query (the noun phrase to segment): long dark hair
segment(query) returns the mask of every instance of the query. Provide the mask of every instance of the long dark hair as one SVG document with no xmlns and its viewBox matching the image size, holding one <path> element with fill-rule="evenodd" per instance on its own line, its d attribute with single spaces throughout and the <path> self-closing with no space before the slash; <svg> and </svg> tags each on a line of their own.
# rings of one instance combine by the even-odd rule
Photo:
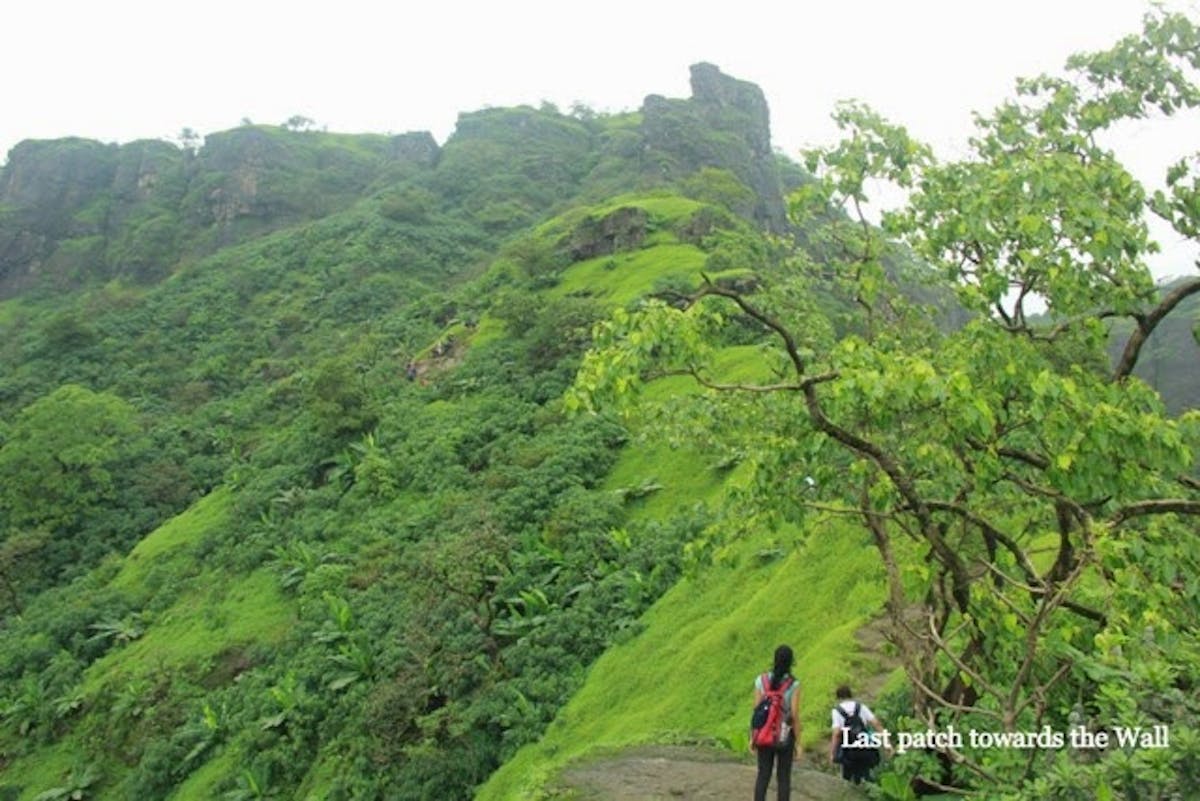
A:
<svg viewBox="0 0 1200 801">
<path fill-rule="evenodd" d="M 794 658 L 793 650 L 788 645 L 780 645 L 776 650 L 774 656 L 774 663 L 771 678 L 771 689 L 777 689 L 785 677 L 790 673 Z"/>
</svg>

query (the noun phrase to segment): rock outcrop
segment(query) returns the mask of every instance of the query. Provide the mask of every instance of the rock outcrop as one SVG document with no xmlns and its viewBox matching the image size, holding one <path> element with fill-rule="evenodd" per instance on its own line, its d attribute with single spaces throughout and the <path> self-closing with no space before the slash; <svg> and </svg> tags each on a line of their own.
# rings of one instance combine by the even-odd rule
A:
<svg viewBox="0 0 1200 801">
<path fill-rule="evenodd" d="M 723 74 L 715 65 L 703 63 L 691 67 L 692 98 L 646 97 L 640 115 L 610 124 L 582 115 L 564 115 L 552 106 L 486 109 L 461 115 L 455 132 L 441 148 L 427 131 L 390 136 L 337 134 L 249 124 L 207 136 L 199 151 L 162 141 L 139 141 L 119 146 L 78 138 L 19 143 L 0 172 L 0 298 L 33 286 L 66 287 L 116 277 L 145 282 L 160 279 L 182 261 L 275 230 L 337 213 L 390 185 L 395 187 L 380 212 L 393 221 L 416 219 L 439 207 L 461 209 L 493 236 L 502 236 L 533 222 L 554 205 L 584 196 L 666 185 L 722 205 L 772 231 L 783 232 L 787 226 L 780 168 L 771 147 L 768 106 L 759 86 Z M 567 249 L 579 258 L 635 246 L 644 234 L 645 222 L 618 214 L 578 233 Z"/>
<path fill-rule="evenodd" d="M 572 262 L 639 248 L 645 239 L 649 215 L 643 208 L 629 206 L 620 208 L 600 218 L 587 217 L 577 225 L 562 244 Z"/>
<path fill-rule="evenodd" d="M 203 254 L 213 248 L 337 211 L 358 201 L 384 171 L 406 175 L 434 169 L 441 151 L 429 132 L 388 137 L 327 135 L 250 125 L 208 136 L 202 149 L 194 153 L 165 141 L 141 140 L 119 146 L 78 138 L 21 142 L 11 150 L 0 174 L 0 299 L 33 286 L 68 286 L 118 276 L 141 281 L 163 277 L 184 254 Z"/>
<path fill-rule="evenodd" d="M 755 84 L 730 77 L 711 64 L 702 63 L 691 66 L 692 97 L 688 100 L 670 99 L 656 95 L 647 96 L 642 107 L 643 169 L 652 175 L 676 182 L 706 167 L 728 170 L 750 189 L 754 197 L 748 209 L 739 209 L 773 232 L 783 232 L 787 225 L 782 180 L 771 145 L 769 108 L 761 89 Z"/>
</svg>

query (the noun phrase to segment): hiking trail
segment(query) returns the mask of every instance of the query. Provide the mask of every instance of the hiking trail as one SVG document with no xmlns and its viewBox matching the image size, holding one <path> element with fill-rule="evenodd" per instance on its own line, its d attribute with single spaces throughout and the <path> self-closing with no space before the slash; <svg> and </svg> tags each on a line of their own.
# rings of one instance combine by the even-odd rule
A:
<svg viewBox="0 0 1200 801">
<path fill-rule="evenodd" d="M 739 801 L 752 797 L 757 768 L 748 754 L 742 757 L 716 749 L 682 746 L 642 746 L 614 754 L 587 759 L 566 769 L 560 777 L 558 787 L 563 797 L 579 801 Z M 859 801 L 867 798 L 866 794 L 833 774 L 817 768 L 808 754 L 800 754 L 793 768 L 791 798 L 795 801 Z M 774 777 L 767 798 L 775 799 Z"/>
</svg>

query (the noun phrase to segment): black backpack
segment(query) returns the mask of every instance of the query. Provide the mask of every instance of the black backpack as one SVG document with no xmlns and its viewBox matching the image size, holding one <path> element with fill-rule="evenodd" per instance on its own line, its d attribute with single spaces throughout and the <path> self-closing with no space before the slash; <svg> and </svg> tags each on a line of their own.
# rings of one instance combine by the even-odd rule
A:
<svg viewBox="0 0 1200 801">
<path fill-rule="evenodd" d="M 841 763 L 852 768 L 872 768 L 880 762 L 881 756 L 879 748 L 875 746 L 857 745 L 861 736 L 871 731 L 861 717 L 861 704 L 856 701 L 852 712 L 848 714 L 840 704 L 834 707 L 843 719 L 843 733 L 841 742 L 848 745 L 838 745 L 838 752 L 841 757 Z"/>
</svg>

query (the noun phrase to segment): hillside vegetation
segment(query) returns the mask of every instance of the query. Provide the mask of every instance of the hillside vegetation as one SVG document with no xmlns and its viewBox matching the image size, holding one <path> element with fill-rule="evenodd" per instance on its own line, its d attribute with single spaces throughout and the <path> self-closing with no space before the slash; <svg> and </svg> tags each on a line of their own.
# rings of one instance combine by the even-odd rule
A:
<svg viewBox="0 0 1200 801">
<path fill-rule="evenodd" d="M 698 96 L 649 116 L 684 115 L 695 127 L 652 147 L 637 117 L 566 116 L 546 107 L 468 113 L 444 148 L 420 135 L 362 138 L 257 125 L 213 136 L 195 153 L 164 144 L 22 143 L 3 172 L 4 382 L 3 476 L 5 617 L 0 642 L 5 733 L 0 740 L 0 787 L 14 799 L 80 792 L 94 798 L 334 797 L 466 797 L 519 745 L 536 738 L 604 649 L 635 634 L 641 613 L 682 575 L 684 546 L 717 516 L 718 468 L 660 452 L 651 465 L 621 453 L 630 435 L 617 420 L 565 416 L 560 403 L 597 318 L 660 287 L 699 287 L 702 273 L 751 274 L 738 257 L 767 251 L 754 206 L 782 208 L 783 179 L 770 149 L 759 159 L 739 138 L 763 137 L 731 106 L 711 125 L 698 122 L 720 87 L 697 85 Z M 728 163 L 689 163 L 687 152 L 719 140 Z M 749 87 L 701 66 L 697 80 Z M 760 195 L 736 175 L 773 177 Z M 158 249 L 136 255 L 152 220 Z"/>
<path fill-rule="evenodd" d="M 1170 709 L 1174 750 L 1116 749 L 1079 762 L 1070 751 L 915 751 L 892 762 L 881 786 L 896 799 L 925 787 L 1072 798 L 1196 789 L 1197 572 L 1196 383 L 1178 379 L 1196 358 L 1176 321 L 1195 319 L 1196 281 L 1156 288 L 1145 269 L 1147 212 L 1196 237 L 1195 180 L 1185 160 L 1159 195 L 1149 195 L 1085 134 L 1121 118 L 1198 103 L 1186 56 L 1198 38 L 1190 20 L 1161 13 L 1115 50 L 1078 63 L 1073 81 L 1029 83 L 1026 96 L 981 121 L 979 151 L 966 162 L 941 164 L 903 131 L 855 105 L 837 110 L 846 140 L 795 163 L 771 151 L 767 103 L 756 86 L 694 65 L 691 99 L 648 98 L 635 114 L 523 107 L 465 113 L 444 145 L 423 132 L 378 137 L 249 124 L 190 143 L 21 142 L 0 173 L 0 800 L 550 798 L 576 760 L 635 746 L 694 743 L 744 753 L 751 684 L 781 641 L 794 645 L 805 692 L 803 745 L 822 751 L 833 687 L 853 682 L 898 726 L 1012 729 L 1161 723 Z M 912 205 L 877 226 L 857 215 L 875 178 L 914 190 Z M 1023 300 L 1045 298 L 1046 316 L 1025 315 Z M 1166 398 L 1132 375 L 1160 376 Z"/>
</svg>

